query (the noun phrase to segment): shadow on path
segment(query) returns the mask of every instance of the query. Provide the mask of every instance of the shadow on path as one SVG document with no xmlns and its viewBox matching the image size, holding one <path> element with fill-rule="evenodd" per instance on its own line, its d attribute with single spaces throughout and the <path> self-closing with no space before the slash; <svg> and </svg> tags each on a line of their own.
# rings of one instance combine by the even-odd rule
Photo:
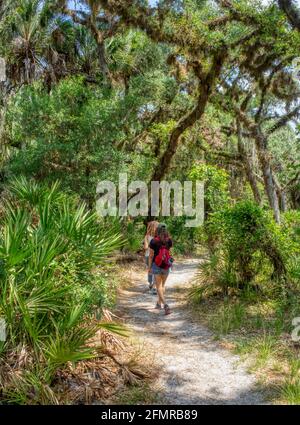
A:
<svg viewBox="0 0 300 425">
<path fill-rule="evenodd" d="M 182 290 L 188 288 L 197 271 L 199 260 L 188 259 L 174 267 L 166 283 L 167 299 L 172 311 L 172 315 L 164 316 L 163 311 L 155 310 L 156 297 L 148 293 L 146 281 L 146 271 L 141 267 L 141 273 L 133 275 L 133 285 L 129 288 L 122 290 L 118 304 L 119 314 L 130 324 L 139 340 L 149 349 L 149 355 L 153 355 L 156 363 L 161 364 L 161 373 L 157 383 L 158 392 L 163 404 L 193 404 L 197 405 L 212 404 L 266 404 L 262 393 L 257 388 L 254 376 L 247 373 L 245 366 L 241 364 L 240 358 L 220 347 L 209 330 L 199 324 L 194 322 L 190 314 L 186 309 L 178 290 L 182 285 Z"/>
</svg>

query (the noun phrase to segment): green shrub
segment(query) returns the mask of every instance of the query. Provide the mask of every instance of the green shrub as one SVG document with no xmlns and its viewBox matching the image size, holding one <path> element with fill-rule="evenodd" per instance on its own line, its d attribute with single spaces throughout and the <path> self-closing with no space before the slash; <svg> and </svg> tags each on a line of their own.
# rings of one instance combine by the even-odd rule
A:
<svg viewBox="0 0 300 425">
<path fill-rule="evenodd" d="M 240 284 L 248 284 L 258 275 L 265 260 L 267 260 L 273 268 L 272 273 L 272 277 L 283 277 L 286 272 L 281 246 L 282 240 L 279 229 L 268 214 L 263 211 L 259 206 L 250 201 L 241 201 L 234 205 L 212 215 L 209 225 L 209 231 L 213 232 L 219 239 L 226 258 L 227 263 L 238 273 Z"/>
<path fill-rule="evenodd" d="M 287 212 L 282 215 L 282 233 L 284 238 L 286 249 L 288 253 L 287 258 L 287 266 L 289 273 L 290 278 L 296 283 L 300 284 L 300 211 L 294 211 L 292 210 Z"/>
<path fill-rule="evenodd" d="M 95 308 L 102 308 L 107 301 L 108 289 L 100 275 L 95 272 L 95 268 L 104 263 L 109 255 L 122 244 L 121 236 L 112 229 L 108 231 L 103 224 L 99 223 L 96 214 L 89 212 L 83 204 L 78 205 L 59 191 L 57 182 L 48 188 L 21 178 L 10 184 L 10 197 L 6 200 L 5 209 L 0 226 L 0 315 L 5 318 L 7 327 L 7 339 L 2 349 L 2 361 L 9 363 L 10 359 L 17 355 L 18 347 L 25 347 L 26 354 L 31 360 L 31 365 L 26 372 L 31 380 L 45 383 L 44 387 L 50 385 L 57 369 L 69 362 L 75 362 L 95 356 L 95 349 L 87 344 L 102 324 L 93 324 L 92 318 Z M 4 398 L 9 400 L 20 399 L 16 385 L 21 386 L 21 382 L 15 385 L 4 381 L 0 385 Z M 23 388 L 32 386 L 26 378 L 27 374 L 22 374 Z M 39 370 L 35 372 L 32 365 L 39 365 Z"/>
<path fill-rule="evenodd" d="M 198 180 L 204 182 L 204 189 L 205 213 L 207 214 L 218 211 L 227 205 L 229 201 L 229 177 L 228 173 L 224 170 L 216 166 L 204 164 L 195 165 L 191 170 L 189 177 L 192 181 Z"/>
<path fill-rule="evenodd" d="M 185 223 L 188 218 L 184 216 L 180 217 L 163 217 L 162 221 L 166 223 L 168 227 L 168 230 L 174 242 L 173 252 L 179 254 L 187 254 L 196 252 L 197 236 L 197 228 L 193 228 L 185 227 Z"/>
<path fill-rule="evenodd" d="M 284 239 L 279 227 L 275 224 L 271 216 L 254 203 L 250 201 L 240 201 L 234 205 L 224 208 L 220 211 L 211 214 L 205 228 L 209 241 L 214 240 L 214 247 L 209 260 L 201 266 L 200 283 L 203 291 L 218 287 L 222 288 L 223 292 L 228 293 L 228 288 L 247 289 L 252 283 L 259 284 L 263 280 L 285 281 L 287 275 Z"/>
</svg>

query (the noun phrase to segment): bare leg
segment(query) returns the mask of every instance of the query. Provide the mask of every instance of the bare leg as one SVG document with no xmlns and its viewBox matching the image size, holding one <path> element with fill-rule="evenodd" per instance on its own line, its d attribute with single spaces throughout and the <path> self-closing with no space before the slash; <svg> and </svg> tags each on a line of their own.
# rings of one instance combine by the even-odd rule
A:
<svg viewBox="0 0 300 425">
<path fill-rule="evenodd" d="M 152 287 L 153 286 L 154 276 L 153 274 L 148 272 L 147 278 L 148 276 L 148 281 L 149 287 Z M 149 258 L 147 255 L 145 258 L 145 262 L 148 267 L 149 267 Z"/>
<path fill-rule="evenodd" d="M 165 304 L 164 293 L 163 287 L 162 280 L 164 276 L 160 275 L 156 275 L 155 277 L 157 293 L 158 297 L 158 302 L 161 306 L 162 303 L 163 305 Z"/>
<path fill-rule="evenodd" d="M 156 277 L 155 279 L 156 275 L 154 274 L 152 274 L 152 277 L 153 281 L 152 279 L 153 287 L 156 287 Z"/>
<path fill-rule="evenodd" d="M 165 285 L 168 275 L 163 275 L 161 276 L 162 280 L 162 288 L 164 297 L 165 299 Z M 165 305 L 165 301 L 164 299 L 164 303 Z"/>
</svg>

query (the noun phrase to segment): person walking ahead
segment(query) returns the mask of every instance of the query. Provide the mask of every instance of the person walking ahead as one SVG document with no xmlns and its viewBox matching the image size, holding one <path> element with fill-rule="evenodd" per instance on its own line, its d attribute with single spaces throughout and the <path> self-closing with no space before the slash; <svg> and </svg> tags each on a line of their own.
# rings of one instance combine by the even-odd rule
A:
<svg viewBox="0 0 300 425">
<path fill-rule="evenodd" d="M 144 240 L 145 262 L 148 268 L 148 270 L 151 269 L 151 265 L 149 262 L 150 249 L 149 246 L 151 241 L 155 236 L 157 228 L 159 223 L 156 221 L 152 221 L 148 223 L 147 230 L 146 234 L 144 238 Z M 151 270 L 148 274 L 148 279 L 149 289 L 153 295 L 156 295 L 156 291 L 154 277 Z"/>
<path fill-rule="evenodd" d="M 165 285 L 173 260 L 170 254 L 170 249 L 173 245 L 172 240 L 169 235 L 166 224 L 160 223 L 157 228 L 155 236 L 151 241 L 149 246 L 150 250 L 149 257 L 149 274 L 152 270 L 152 272 L 155 277 L 156 287 L 157 291 L 158 299 L 156 306 L 157 309 L 161 309 L 163 305 L 166 314 L 170 314 L 171 310 L 165 300 Z"/>
</svg>

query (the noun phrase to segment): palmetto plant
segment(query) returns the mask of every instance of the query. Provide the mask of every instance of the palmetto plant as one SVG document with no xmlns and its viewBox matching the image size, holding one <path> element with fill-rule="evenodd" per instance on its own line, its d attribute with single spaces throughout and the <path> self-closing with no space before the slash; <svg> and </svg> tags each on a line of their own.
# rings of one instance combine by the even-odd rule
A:
<svg viewBox="0 0 300 425">
<path fill-rule="evenodd" d="M 24 82 L 29 82 L 36 78 L 38 72 L 41 67 L 41 59 L 43 51 L 46 45 L 47 32 L 42 24 L 46 17 L 47 1 L 46 6 L 39 0 L 23 0 L 13 6 L 7 13 L 3 22 L 2 34 L 7 46 L 9 55 L 8 59 L 10 76 L 13 81 Z"/>
<path fill-rule="evenodd" d="M 75 29 L 71 23 L 57 14 L 53 2 L 46 0 L 22 0 L 15 2 L 5 2 L 8 6 L 4 9 L 3 18 L 0 24 L 0 33 L 3 44 L 1 47 L 7 63 L 7 74 L 10 81 L 17 84 L 30 83 L 42 77 L 49 83 L 48 79 L 53 83 L 57 81 L 66 74 L 69 68 L 75 68 L 77 58 L 74 46 L 75 42 Z"/>
<path fill-rule="evenodd" d="M 5 354 L 14 347 L 22 345 L 26 347 L 34 361 L 40 363 L 45 384 L 49 385 L 57 369 L 69 362 L 74 362 L 96 356 L 95 347 L 88 343 L 101 326 L 108 326 L 90 319 L 94 302 L 91 294 L 97 284 L 93 269 L 105 262 L 110 254 L 122 244 L 121 236 L 112 230 L 108 231 L 99 223 L 95 214 L 87 210 L 84 204 L 78 205 L 60 192 L 57 183 L 48 188 L 19 177 L 10 186 L 10 194 L 5 206 L 5 212 L 0 224 L 0 315 L 5 318 L 7 326 L 7 340 L 2 351 L 2 355 L 5 363 Z M 110 329 L 122 333 L 122 328 L 116 325 Z M 12 389 L 11 385 L 6 385 L 10 390 L 10 397 Z M 84 285 L 84 292 L 78 289 Z"/>
<path fill-rule="evenodd" d="M 189 298 L 192 302 L 196 303 L 200 302 L 209 295 L 216 293 L 226 294 L 229 287 L 233 288 L 238 286 L 238 280 L 235 271 L 228 265 L 223 252 L 219 251 L 218 253 L 211 255 L 209 259 L 201 263 L 195 279 L 195 283 L 189 293 Z"/>
<path fill-rule="evenodd" d="M 78 64 L 81 69 L 89 75 L 92 74 L 96 74 L 96 72 L 99 68 L 97 46 L 95 41 L 93 37 L 86 27 L 80 26 L 75 27 L 76 37 L 75 48 L 77 56 Z"/>
</svg>

